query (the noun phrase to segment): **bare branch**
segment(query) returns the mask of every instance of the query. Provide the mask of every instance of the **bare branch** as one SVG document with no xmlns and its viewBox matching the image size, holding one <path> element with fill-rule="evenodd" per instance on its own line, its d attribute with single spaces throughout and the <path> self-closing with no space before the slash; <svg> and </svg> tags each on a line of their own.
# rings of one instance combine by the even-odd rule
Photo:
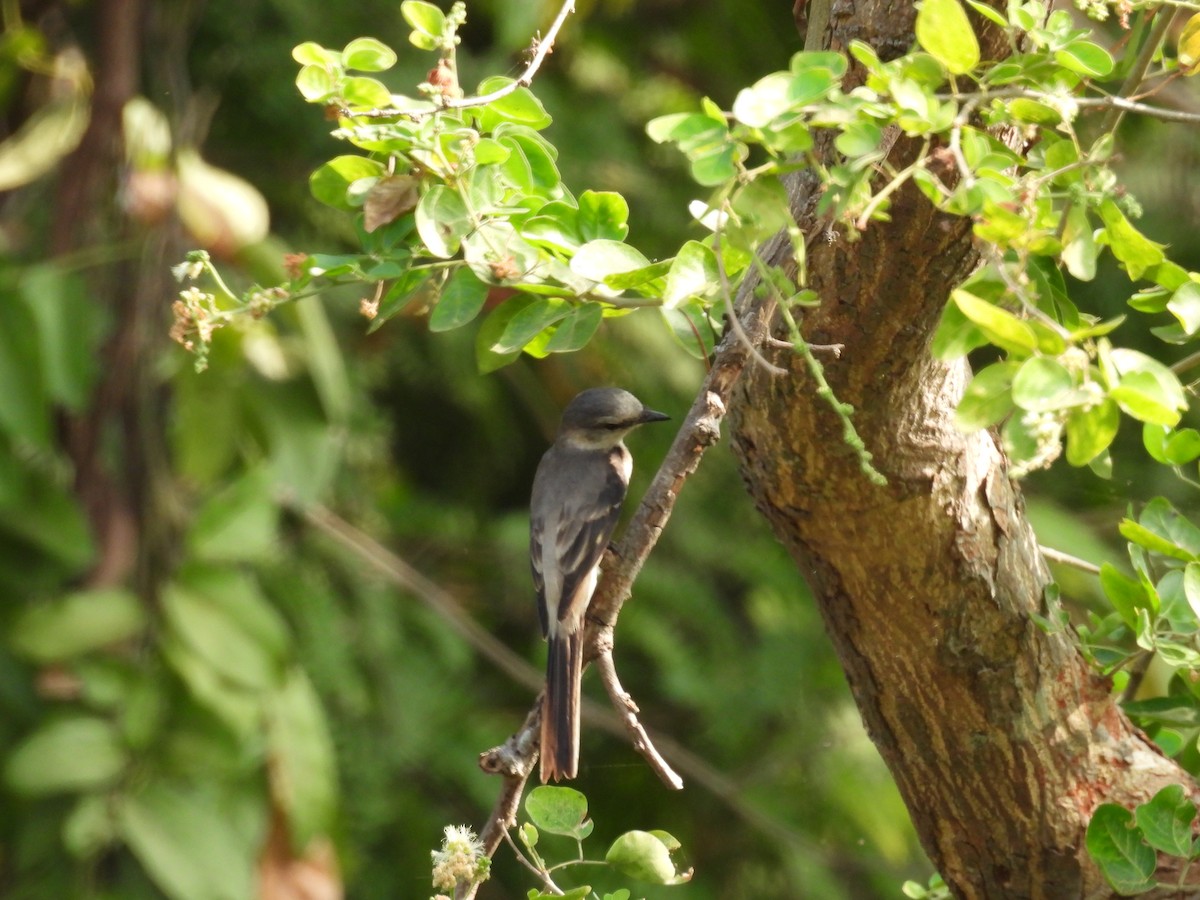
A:
<svg viewBox="0 0 1200 900">
<path fill-rule="evenodd" d="M 1042 545 L 1038 545 L 1042 555 L 1048 560 L 1059 564 L 1066 565 L 1091 574 L 1100 574 L 1100 568 L 1094 564 L 1073 555 Z"/>
<path fill-rule="evenodd" d="M 574 12 L 575 0 L 565 0 L 545 37 L 535 37 L 530 48 L 532 56 L 527 66 L 517 78 L 508 84 L 488 94 L 468 97 L 449 97 L 438 94 L 431 107 L 420 109 L 383 108 L 356 112 L 352 115 L 368 118 L 399 116 L 411 119 L 419 119 L 447 109 L 459 109 L 483 106 L 512 94 L 520 88 L 529 86 L 544 60 L 553 50 L 556 39 L 568 16 Z"/>
<path fill-rule="evenodd" d="M 575 0 L 565 0 L 559 12 L 544 38 L 535 38 L 532 46 L 533 56 L 524 71 L 511 83 L 497 90 L 481 96 L 461 98 L 444 98 L 438 102 L 442 107 L 455 109 L 485 105 L 515 92 L 518 88 L 529 86 L 545 58 L 553 49 L 554 42 L 566 19 L 574 10 Z"/>
<path fill-rule="evenodd" d="M 600 677 L 614 707 L 618 712 L 631 738 L 634 749 L 641 754 L 663 782 L 673 790 L 683 790 L 683 781 L 656 749 L 637 717 L 639 710 L 631 695 L 623 689 L 618 679 L 610 647 L 605 649 L 595 658 Z"/>
</svg>

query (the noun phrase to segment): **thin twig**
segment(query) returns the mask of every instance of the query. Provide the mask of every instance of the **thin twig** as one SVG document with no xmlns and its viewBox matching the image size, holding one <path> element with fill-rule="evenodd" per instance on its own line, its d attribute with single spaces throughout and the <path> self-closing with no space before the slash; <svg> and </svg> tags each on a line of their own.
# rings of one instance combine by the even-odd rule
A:
<svg viewBox="0 0 1200 900">
<path fill-rule="evenodd" d="M 447 98 L 442 101 L 442 105 L 448 108 L 460 108 L 485 105 L 506 96 L 521 87 L 529 86 L 545 58 L 552 50 L 558 34 L 567 18 L 574 10 L 575 0 L 565 0 L 559 12 L 544 38 L 536 38 L 532 46 L 533 56 L 525 69 L 512 83 L 488 94 L 469 98 Z"/>
<path fill-rule="evenodd" d="M 786 375 L 788 371 L 767 361 L 745 331 L 734 307 L 731 286 L 723 262 L 721 250 L 721 230 L 719 226 L 714 233 L 714 245 L 713 250 L 719 279 L 721 295 L 726 309 L 726 317 L 732 331 L 752 359 L 767 371 L 774 375 Z"/>
<path fill-rule="evenodd" d="M 641 754 L 663 782 L 674 790 L 683 790 L 683 782 L 679 775 L 672 769 L 656 748 L 637 717 L 639 710 L 631 695 L 623 689 L 618 678 L 610 647 L 606 648 L 596 657 L 596 664 L 602 682 L 614 707 L 618 712 L 631 738 L 634 749 Z"/>
<path fill-rule="evenodd" d="M 836 359 L 840 359 L 845 347 L 843 343 L 825 344 L 820 344 L 808 343 L 808 347 L 814 352 L 828 353 Z M 764 340 L 765 345 L 778 349 L 794 350 L 796 345 L 793 342 L 781 339 L 768 335 Z"/>
<path fill-rule="evenodd" d="M 1157 114 L 1154 107 L 1136 108 L 1144 105 L 1125 99 L 1135 93 L 1145 78 L 1145 74 L 1173 22 L 1185 13 L 1178 8 L 1169 14 L 1165 7 L 1160 7 L 1156 13 L 1159 17 L 1127 76 L 1117 92 L 1117 96 L 1109 98 L 1112 102 L 1112 107 L 1106 115 L 1102 125 L 1102 131 L 1106 133 L 1115 133 L 1126 111 L 1133 111 Z M 1160 116 L 1166 120 L 1170 117 Z"/>
<path fill-rule="evenodd" d="M 416 119 L 447 109 L 458 109 L 482 106 L 503 98 L 521 88 L 529 86 L 544 60 L 552 51 L 556 39 L 568 16 L 574 12 L 575 0 L 565 0 L 544 38 L 535 38 L 530 48 L 532 55 L 529 63 L 517 78 L 500 88 L 487 94 L 468 97 L 448 97 L 439 94 L 434 101 L 434 108 L 426 110 L 409 110 L 394 108 L 375 109 L 354 113 L 354 115 L 369 118 L 397 116 Z"/>
<path fill-rule="evenodd" d="M 1042 545 L 1038 545 L 1042 555 L 1049 561 L 1072 567 L 1091 574 L 1098 575 L 1101 571 L 1099 566 L 1067 553 Z"/>
<path fill-rule="evenodd" d="M 1200 351 L 1196 351 L 1173 364 L 1170 368 L 1177 375 L 1181 375 L 1200 365 Z"/>
<path fill-rule="evenodd" d="M 451 628 L 483 657 L 519 684 L 539 691 L 542 686 L 542 678 L 531 666 L 473 619 L 453 596 L 372 538 L 323 506 L 317 505 L 301 507 L 290 503 L 310 524 L 337 541 L 394 583 L 408 590 L 449 624 Z"/>
</svg>

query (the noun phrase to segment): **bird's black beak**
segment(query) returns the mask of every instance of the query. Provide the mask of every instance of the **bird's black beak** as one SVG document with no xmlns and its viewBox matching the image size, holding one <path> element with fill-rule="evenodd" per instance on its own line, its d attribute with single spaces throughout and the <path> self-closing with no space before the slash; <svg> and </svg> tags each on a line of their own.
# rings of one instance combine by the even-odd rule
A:
<svg viewBox="0 0 1200 900">
<path fill-rule="evenodd" d="M 638 420 L 640 424 L 669 420 L 670 416 L 660 412 L 646 408 L 644 408 Z"/>
</svg>

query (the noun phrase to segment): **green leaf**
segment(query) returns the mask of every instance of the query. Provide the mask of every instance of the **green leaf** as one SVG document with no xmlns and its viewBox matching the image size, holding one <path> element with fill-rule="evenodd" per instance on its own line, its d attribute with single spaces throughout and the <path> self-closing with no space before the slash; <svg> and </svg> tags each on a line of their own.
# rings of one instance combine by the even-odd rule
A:
<svg viewBox="0 0 1200 900">
<path fill-rule="evenodd" d="M 589 301 L 578 304 L 559 324 L 544 348 L 546 353 L 572 352 L 580 349 L 590 341 L 599 327 L 603 314 L 603 308 L 600 303 Z"/>
<path fill-rule="evenodd" d="M 1172 695 L 1122 703 L 1122 707 L 1129 715 L 1138 718 L 1140 724 L 1167 724 L 1190 728 L 1200 727 L 1200 707 L 1195 698 L 1184 695 Z"/>
<path fill-rule="evenodd" d="M 607 277 L 649 267 L 650 262 L 642 253 L 631 246 L 619 241 L 604 239 L 596 239 L 582 245 L 572 258 L 570 264 L 571 270 L 581 276 L 597 282 L 604 282 Z"/>
<path fill-rule="evenodd" d="M 1200 457 L 1200 432 L 1192 428 L 1184 428 L 1173 434 L 1168 440 L 1164 449 L 1164 455 L 1167 463 L 1173 465 L 1182 465 L 1190 462 Z"/>
<path fill-rule="evenodd" d="M 1155 532 L 1141 524 L 1128 519 L 1123 519 L 1119 525 L 1120 534 L 1129 541 L 1155 553 L 1189 562 L 1198 559 L 1196 554 L 1180 546 L 1172 540 Z"/>
<path fill-rule="evenodd" d="M 348 200 L 348 192 L 350 185 L 363 179 L 384 176 L 386 171 L 383 165 L 366 157 L 351 155 L 344 155 L 336 157 L 315 170 L 309 180 L 311 194 L 319 201 L 337 209 L 352 211 L 357 208 Z"/>
<path fill-rule="evenodd" d="M 22 273 L 19 286 L 20 293 L 33 318 L 44 384 L 49 397 L 69 410 L 79 412 L 86 407 L 99 371 L 98 353 L 100 341 L 104 334 L 103 313 L 79 276 L 55 264 L 29 265 Z"/>
<path fill-rule="evenodd" d="M 320 700 L 307 676 L 301 669 L 293 666 L 279 690 L 273 693 L 266 703 L 267 747 L 272 763 L 268 769 L 273 797 L 288 824 L 293 850 L 301 855 L 316 837 L 329 834 L 333 823 L 337 790 L 337 777 L 332 740 Z"/>
<path fill-rule="evenodd" d="M 127 764 L 127 754 L 113 723 L 93 716 L 74 715 L 51 719 L 20 743 L 8 758 L 4 771 L 5 782 L 14 793 L 33 796 L 94 790 L 107 787 L 117 779 Z"/>
<path fill-rule="evenodd" d="M 721 143 L 728 135 L 728 130 L 723 120 L 715 119 L 703 113 L 693 112 L 671 114 L 651 119 L 646 126 L 647 135 L 657 143 L 676 142 L 686 153 L 686 146 L 694 142 L 709 143 Z"/>
<path fill-rule="evenodd" d="M 917 40 L 921 47 L 943 64 L 949 72 L 956 75 L 969 73 L 979 63 L 980 55 L 979 45 L 968 18 L 959 0 L 923 0 L 918 10 L 915 27 Z"/>
<path fill-rule="evenodd" d="M 1107 398 L 1102 402 L 1073 408 L 1068 415 L 1065 425 L 1067 439 L 1066 460 L 1072 466 L 1088 465 L 1110 446 L 1119 429 L 1120 420 L 1119 407 L 1113 400 Z"/>
<path fill-rule="evenodd" d="M 1152 877 L 1157 865 L 1156 852 L 1145 842 L 1142 831 L 1133 825 L 1133 816 L 1128 810 L 1114 804 L 1103 803 L 1094 811 L 1086 832 L 1086 844 L 1088 851 L 1112 886 L 1122 894 L 1131 895 L 1151 890 L 1156 884 Z"/>
<path fill-rule="evenodd" d="M 1151 609 L 1153 604 L 1140 580 L 1131 578 L 1122 573 L 1108 562 L 1102 564 L 1099 579 L 1105 594 L 1124 623 L 1132 630 L 1136 625 L 1138 609 Z"/>
<path fill-rule="evenodd" d="M 170 632 L 214 673 L 243 688 L 262 690 L 277 687 L 280 682 L 288 639 L 286 628 L 249 577 L 225 570 L 192 568 L 180 574 L 180 580 L 167 586 L 162 597 L 163 612 Z"/>
<path fill-rule="evenodd" d="M 1176 318 L 1188 336 L 1195 334 L 1200 328 L 1200 283 L 1188 280 L 1175 291 L 1168 302 L 1166 307 Z"/>
<path fill-rule="evenodd" d="M 1148 372 L 1134 372 L 1122 378 L 1118 386 L 1110 391 L 1110 397 L 1118 403 L 1127 414 L 1143 422 L 1169 426 L 1175 426 L 1180 421 L 1180 413 L 1172 404 L 1172 399 L 1162 389 L 1161 383 Z"/>
<path fill-rule="evenodd" d="M 439 332 L 451 330 L 467 324 L 477 316 L 483 307 L 488 295 L 489 287 L 477 278 L 470 268 L 465 266 L 457 268 L 447 282 L 430 317 L 429 326 L 431 332 Z"/>
<path fill-rule="evenodd" d="M 1200 620 L 1200 562 L 1189 562 L 1184 570 L 1183 585 L 1186 599 L 1195 616 Z"/>
<path fill-rule="evenodd" d="M 945 305 L 938 327 L 932 340 L 931 351 L 935 358 L 946 361 L 960 358 L 970 352 L 989 343 L 988 336 L 969 319 L 963 313 L 957 303 L 951 302 Z"/>
<path fill-rule="evenodd" d="M 415 217 L 417 231 L 432 256 L 448 260 L 458 252 L 462 239 L 472 230 L 473 225 L 463 200 L 455 190 L 444 185 L 438 184 L 433 186 L 421 197 L 416 208 Z"/>
<path fill-rule="evenodd" d="M 11 627 L 9 641 L 17 653 L 38 663 L 63 661 L 111 644 L 127 640 L 139 634 L 147 625 L 147 615 L 138 598 L 127 590 L 116 588 L 107 588 L 81 591 L 44 603 L 31 606 L 22 613 Z"/>
<path fill-rule="evenodd" d="M 692 176 L 701 186 L 710 187 L 725 183 L 737 175 L 737 161 L 745 158 L 747 151 L 744 145 L 731 141 L 701 153 L 693 154 L 690 159 L 690 168 Z"/>
<path fill-rule="evenodd" d="M 421 49 L 432 50 L 436 48 L 445 31 L 445 16 L 439 7 L 423 0 L 405 0 L 401 4 L 401 15 L 413 30 L 409 37 L 411 43 Z"/>
<path fill-rule="evenodd" d="M 1054 411 L 1078 404 L 1079 400 L 1075 378 L 1069 370 L 1056 360 L 1048 357 L 1034 356 L 1023 363 L 1012 382 L 1012 400 L 1019 407 L 1033 412 Z"/>
<path fill-rule="evenodd" d="M 716 337 L 713 327 L 702 301 L 692 300 L 674 308 L 660 310 L 672 334 L 686 352 L 697 359 L 707 359 L 715 349 Z"/>
<path fill-rule="evenodd" d="M 963 432 L 972 432 L 993 425 L 1009 413 L 1013 407 L 1012 389 L 1013 381 L 1021 366 L 1015 362 L 1007 361 L 990 365 L 976 374 L 966 389 L 956 411 L 956 424 Z"/>
<path fill-rule="evenodd" d="M 848 64 L 845 56 L 841 53 L 833 51 L 801 51 L 793 54 L 789 62 L 789 70 L 795 74 L 799 74 L 812 69 L 822 69 L 827 70 L 836 78 L 842 78 L 847 70 Z"/>
<path fill-rule="evenodd" d="M 331 99 L 337 91 L 338 81 L 325 65 L 307 65 L 302 67 L 296 78 L 296 86 L 305 100 L 311 103 L 319 103 Z"/>
<path fill-rule="evenodd" d="M 977 14 L 1003 29 L 1007 29 L 1009 24 L 1002 14 L 993 7 L 979 0 L 966 0 L 967 3 Z"/>
<path fill-rule="evenodd" d="M 1186 76 L 1194 76 L 1200 69 L 1200 13 L 1195 13 L 1188 20 L 1179 34 L 1177 49 L 1177 56 L 1180 68 Z"/>
<path fill-rule="evenodd" d="M 623 240 L 628 232 L 629 205 L 620 194 L 613 192 L 599 192 L 587 190 L 578 199 L 578 210 L 576 218 L 579 237 L 585 242 L 600 239 Z M 546 213 L 543 207 L 542 214 Z"/>
<path fill-rule="evenodd" d="M 275 496 L 275 486 L 270 472 L 264 467 L 256 467 L 205 502 L 197 513 L 187 537 L 187 545 L 195 558 L 206 561 L 239 562 L 259 561 L 273 556 L 278 540 L 279 509 Z"/>
<path fill-rule="evenodd" d="M 1064 232 L 1063 261 L 1072 276 L 1082 281 L 1090 281 L 1095 277 L 1098 249 L 1094 239 L 1094 230 L 1085 209 L 1078 205 L 1073 205 L 1067 216 Z"/>
<path fill-rule="evenodd" d="M 27 305 L 16 296 L 6 292 L 0 294 L 0 429 L 15 439 L 49 451 L 51 445 L 50 404 L 47 399 L 38 341 L 31 339 L 37 330 L 36 321 Z"/>
<path fill-rule="evenodd" d="M 1008 352 L 1024 356 L 1036 350 L 1038 345 L 1037 336 L 1028 324 L 1009 312 L 962 289 L 956 289 L 952 294 L 952 299 L 964 316 L 976 325 L 990 341 Z"/>
<path fill-rule="evenodd" d="M 173 900 L 242 900 L 255 894 L 255 850 L 262 836 L 240 834 L 232 817 L 208 794 L 196 788 L 152 782 L 135 793 L 122 796 L 116 808 L 118 827 L 123 838 L 155 883 Z"/>
<path fill-rule="evenodd" d="M 1192 558 L 1200 559 L 1200 529 L 1186 517 L 1182 515 L 1163 497 L 1154 497 L 1144 508 L 1139 518 L 1139 523 L 1156 534 L 1167 539 L 1184 550 L 1192 554 Z"/>
<path fill-rule="evenodd" d="M 878 149 L 883 137 L 883 131 L 876 123 L 866 120 L 860 120 L 847 123 L 835 140 L 835 146 L 838 151 L 850 158 L 858 158 L 875 153 Z"/>
<path fill-rule="evenodd" d="M 605 861 L 624 874 L 640 881 L 655 884 L 680 884 L 689 880 L 690 875 L 677 873 L 666 843 L 653 833 L 642 831 L 630 831 L 618 837 L 606 853 Z"/>
<path fill-rule="evenodd" d="M 292 58 L 301 65 L 338 66 L 342 65 L 341 54 L 337 51 L 331 50 L 311 41 L 306 41 L 292 49 Z"/>
<path fill-rule="evenodd" d="M 570 314 L 572 307 L 568 301 L 557 297 L 539 297 L 515 314 L 490 349 L 493 353 L 504 354 L 521 350 L 541 333 Z"/>
<path fill-rule="evenodd" d="M 346 78 L 342 83 L 340 93 L 343 100 L 351 107 L 368 109 L 379 107 L 388 107 L 391 103 L 391 94 L 389 90 L 383 83 L 376 79 L 362 76 Z"/>
<path fill-rule="evenodd" d="M 552 119 L 540 101 L 527 87 L 519 87 L 506 95 L 484 106 L 472 111 L 479 119 L 480 129 L 485 133 L 496 131 L 501 122 L 508 122 L 523 125 L 535 130 L 541 130 L 551 125 Z M 478 87 L 478 95 L 482 96 L 509 87 L 515 79 L 502 76 L 493 76 L 484 80 Z"/>
<path fill-rule="evenodd" d="M 790 109 L 792 104 L 788 94 L 788 89 L 791 82 L 791 74 L 784 72 L 776 72 L 762 78 L 750 87 L 739 90 L 732 107 L 732 114 L 737 121 L 752 128 L 761 128 L 767 126 L 778 116 Z"/>
<path fill-rule="evenodd" d="M 587 817 L 587 798 L 581 793 L 571 788 L 551 786 L 540 786 L 533 789 L 525 799 L 525 812 L 541 831 L 583 839 L 585 830 L 590 834 L 591 824 Z"/>
<path fill-rule="evenodd" d="M 483 321 L 476 335 L 475 345 L 476 363 L 481 374 L 492 372 L 514 361 L 521 353 L 520 349 L 498 352 L 493 349 L 504 333 L 514 317 L 537 300 L 532 295 L 520 293 L 496 307 Z"/>
<path fill-rule="evenodd" d="M 394 51 L 375 38 L 364 37 L 352 40 L 344 48 L 342 52 L 342 58 L 347 69 L 363 71 L 384 71 L 394 66 L 397 61 L 397 56 Z"/>
<path fill-rule="evenodd" d="M 1105 239 L 1116 257 L 1124 266 L 1132 279 L 1139 279 L 1145 274 L 1146 270 L 1162 262 L 1164 257 L 1161 245 L 1152 242 L 1131 225 L 1115 202 L 1110 199 L 1104 199 L 1100 205 L 1098 211 L 1105 226 Z"/>
<path fill-rule="evenodd" d="M 1055 60 L 1064 67 L 1090 78 L 1103 78 L 1113 73 L 1114 61 L 1112 57 L 1102 46 L 1085 40 L 1075 40 L 1053 53 Z"/>
<path fill-rule="evenodd" d="M 687 241 L 673 261 L 667 274 L 665 287 L 662 299 L 664 308 L 671 309 L 691 298 L 712 296 L 720 287 L 720 279 L 716 256 L 712 249 L 696 241 Z"/>
<path fill-rule="evenodd" d="M 1061 122 L 1062 116 L 1058 109 L 1048 104 L 1039 101 L 1026 98 L 1017 98 L 1008 102 L 1007 109 L 1010 115 L 1016 122 L 1036 125 L 1055 126 Z"/>
</svg>

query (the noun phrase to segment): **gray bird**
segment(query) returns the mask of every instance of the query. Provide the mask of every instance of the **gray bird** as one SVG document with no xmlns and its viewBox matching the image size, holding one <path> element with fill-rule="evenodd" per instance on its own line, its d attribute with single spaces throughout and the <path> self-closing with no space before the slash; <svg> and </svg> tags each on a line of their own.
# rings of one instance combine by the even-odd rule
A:
<svg viewBox="0 0 1200 900">
<path fill-rule="evenodd" d="M 617 524 L 632 470 L 632 457 L 622 440 L 637 425 L 670 419 L 668 415 L 648 409 L 629 392 L 615 388 L 592 388 L 579 393 L 565 408 L 556 440 L 542 458 L 533 481 L 531 504 L 530 555 L 542 632 L 548 643 L 546 687 L 542 717 L 540 778 L 544 782 L 577 776 L 579 733 L 579 698 L 583 648 L 584 617 L 597 582 L 600 561 Z"/>
</svg>

